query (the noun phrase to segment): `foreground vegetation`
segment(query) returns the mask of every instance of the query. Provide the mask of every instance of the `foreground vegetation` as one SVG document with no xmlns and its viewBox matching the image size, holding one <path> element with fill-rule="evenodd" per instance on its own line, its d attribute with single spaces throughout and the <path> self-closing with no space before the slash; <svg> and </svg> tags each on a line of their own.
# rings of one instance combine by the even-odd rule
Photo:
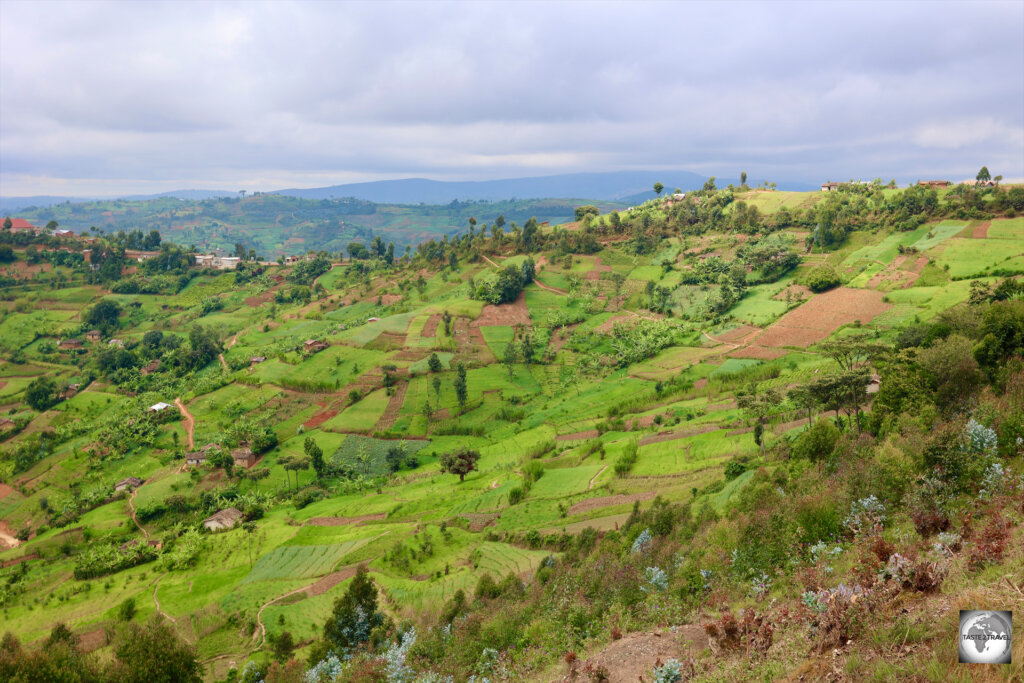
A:
<svg viewBox="0 0 1024 683">
<path fill-rule="evenodd" d="M 957 609 L 1022 609 L 1024 477 L 1024 188 L 890 189 L 879 184 L 800 194 L 712 186 L 609 215 L 584 205 L 568 226 L 472 219 L 461 235 L 427 240 L 405 254 L 377 238 L 285 267 L 249 260 L 236 272 L 199 271 L 187 251 L 140 232 L 101 236 L 86 261 L 81 242 L 0 233 L 0 253 L 8 247 L 0 326 L 2 422 L 0 529 L 9 549 L 0 553 L 0 601 L 8 634 L 0 646 L 0 676 L 14 680 L 444 681 L 448 680 L 732 680 L 802 677 L 809 680 L 1008 680 L 1021 674 L 1020 662 L 993 672 L 955 664 Z M 161 256 L 138 265 L 126 262 L 123 249 L 148 238 Z M 241 512 L 236 527 L 211 533 L 202 521 L 229 507 Z M 152 642 L 175 643 L 158 663 L 138 656 Z M 143 483 L 114 492 L 128 476 Z M 187 465 L 209 443 L 204 463 Z M 246 447 L 255 463 L 231 455 Z"/>
</svg>

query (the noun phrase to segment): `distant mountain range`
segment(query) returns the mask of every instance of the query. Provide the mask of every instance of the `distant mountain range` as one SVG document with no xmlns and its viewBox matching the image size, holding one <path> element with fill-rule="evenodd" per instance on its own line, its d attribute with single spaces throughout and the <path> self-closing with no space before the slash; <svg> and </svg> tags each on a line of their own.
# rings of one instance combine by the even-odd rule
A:
<svg viewBox="0 0 1024 683">
<path fill-rule="evenodd" d="M 699 189 L 708 178 L 692 172 L 678 170 L 674 171 L 626 171 L 595 173 L 577 173 L 535 177 L 480 181 L 440 181 L 418 178 L 345 184 L 318 188 L 276 190 L 276 194 L 312 199 L 352 197 L 372 202 L 395 204 L 447 204 L 454 200 L 465 201 L 481 200 L 494 201 L 516 198 L 571 198 L 639 203 L 655 196 L 652 188 L 655 182 L 662 182 L 667 193 L 678 187 L 684 191 Z M 32 196 L 34 197 L 0 197 L 0 213 L 7 215 L 30 206 L 43 207 L 68 201 L 75 202 L 102 199 L 97 197 Z M 119 199 L 140 200 L 168 197 L 197 200 L 236 195 L 236 192 L 196 189 L 173 191 L 155 194 L 123 196 Z M 780 189 L 803 191 L 817 189 L 816 185 L 798 182 L 780 183 Z M 716 184 L 720 187 L 739 180 L 719 179 Z"/>
</svg>

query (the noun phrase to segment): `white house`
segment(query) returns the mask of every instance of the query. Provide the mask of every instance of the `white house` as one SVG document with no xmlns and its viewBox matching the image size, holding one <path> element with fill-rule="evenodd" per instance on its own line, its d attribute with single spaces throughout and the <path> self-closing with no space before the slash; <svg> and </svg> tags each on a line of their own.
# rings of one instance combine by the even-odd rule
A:
<svg viewBox="0 0 1024 683">
<path fill-rule="evenodd" d="M 220 511 L 203 521 L 203 525 L 210 531 L 215 531 L 233 528 L 244 516 L 242 512 L 235 508 L 231 507 Z"/>
<path fill-rule="evenodd" d="M 161 412 L 167 409 L 172 407 L 171 405 L 163 402 L 159 402 L 151 406 L 150 406 L 148 410 L 155 413 Z"/>
</svg>

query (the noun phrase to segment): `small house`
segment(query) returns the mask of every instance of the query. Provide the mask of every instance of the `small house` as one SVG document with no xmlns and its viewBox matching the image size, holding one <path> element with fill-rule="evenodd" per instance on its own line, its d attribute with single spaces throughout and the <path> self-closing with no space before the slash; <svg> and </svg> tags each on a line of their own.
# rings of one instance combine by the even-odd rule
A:
<svg viewBox="0 0 1024 683">
<path fill-rule="evenodd" d="M 152 361 L 140 369 L 140 374 L 145 376 L 154 372 L 160 367 L 160 360 L 158 359 Z"/>
<path fill-rule="evenodd" d="M 78 349 L 82 348 L 83 344 L 82 340 L 78 339 L 63 339 L 58 345 L 60 349 L 67 349 L 71 350 Z"/>
<path fill-rule="evenodd" d="M 880 386 L 880 376 L 876 374 L 871 374 L 868 384 L 866 388 L 866 393 L 871 394 L 875 394 L 879 392 Z"/>
<path fill-rule="evenodd" d="M 243 446 L 231 451 L 235 466 L 238 467 L 250 468 L 256 463 L 256 456 L 250 448 Z"/>
<path fill-rule="evenodd" d="M 0 433 L 10 430 L 16 427 L 16 423 L 12 420 L 8 418 L 0 418 Z"/>
<path fill-rule="evenodd" d="M 194 466 L 198 466 L 206 463 L 207 459 L 207 455 L 201 451 L 196 451 L 192 452 L 186 453 L 185 457 L 187 465 Z"/>
<path fill-rule="evenodd" d="M 86 340 L 92 343 L 98 343 L 101 339 L 101 332 L 96 329 L 88 331 L 85 335 Z"/>
<path fill-rule="evenodd" d="M 264 356 L 255 356 L 250 358 L 250 364 L 253 365 L 265 362 L 267 358 Z"/>
<path fill-rule="evenodd" d="M 304 344 L 304 350 L 308 353 L 316 353 L 329 347 L 328 343 L 320 340 L 307 340 Z"/>
<path fill-rule="evenodd" d="M 375 322 L 380 320 L 380 318 L 378 317 L 371 317 L 367 319 L 367 323 Z"/>
<path fill-rule="evenodd" d="M 59 229 L 54 231 L 54 236 L 59 237 L 74 237 L 74 232 L 70 230 L 64 229 Z"/>
<path fill-rule="evenodd" d="M 75 396 L 78 392 L 81 386 L 80 382 L 73 384 L 69 384 L 60 394 L 60 398 L 63 400 L 67 400 Z"/>
<path fill-rule="evenodd" d="M 109 340 L 108 345 L 110 347 L 124 348 L 124 343 L 122 340 L 115 338 Z"/>
<path fill-rule="evenodd" d="M 115 483 L 114 488 L 114 492 L 120 492 L 126 490 L 133 490 L 139 487 L 144 481 L 136 477 L 132 476 L 121 480 Z"/>
<path fill-rule="evenodd" d="M 210 531 L 215 531 L 233 528 L 244 516 L 242 512 L 235 508 L 231 507 L 219 511 L 203 521 L 203 525 Z"/>
<path fill-rule="evenodd" d="M 171 405 L 164 402 L 159 402 L 149 407 L 148 411 L 154 413 L 158 413 L 162 412 L 167 409 L 172 407 Z"/>
<path fill-rule="evenodd" d="M 828 191 L 837 191 L 840 187 L 841 183 L 837 182 L 828 182 L 821 185 L 821 191 L 827 192 Z"/>
</svg>

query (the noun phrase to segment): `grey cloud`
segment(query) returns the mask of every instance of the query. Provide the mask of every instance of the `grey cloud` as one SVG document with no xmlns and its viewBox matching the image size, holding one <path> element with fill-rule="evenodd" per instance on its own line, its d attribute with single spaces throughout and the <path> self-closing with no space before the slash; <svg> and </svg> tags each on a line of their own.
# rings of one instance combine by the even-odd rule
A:
<svg viewBox="0 0 1024 683">
<path fill-rule="evenodd" d="M 242 181 L 263 180 L 289 185 L 420 175 L 465 179 L 620 168 L 680 167 L 718 175 L 735 175 L 741 165 L 757 178 L 964 175 L 986 162 L 1007 177 L 1024 177 L 1024 6 L 1017 2 L 961 3 L 320 3 L 29 3 L 7 0 L 0 11 L 0 194 L 49 193 L 48 184 L 87 186 L 123 180 L 167 190 L 188 183 L 232 187 Z"/>
</svg>

